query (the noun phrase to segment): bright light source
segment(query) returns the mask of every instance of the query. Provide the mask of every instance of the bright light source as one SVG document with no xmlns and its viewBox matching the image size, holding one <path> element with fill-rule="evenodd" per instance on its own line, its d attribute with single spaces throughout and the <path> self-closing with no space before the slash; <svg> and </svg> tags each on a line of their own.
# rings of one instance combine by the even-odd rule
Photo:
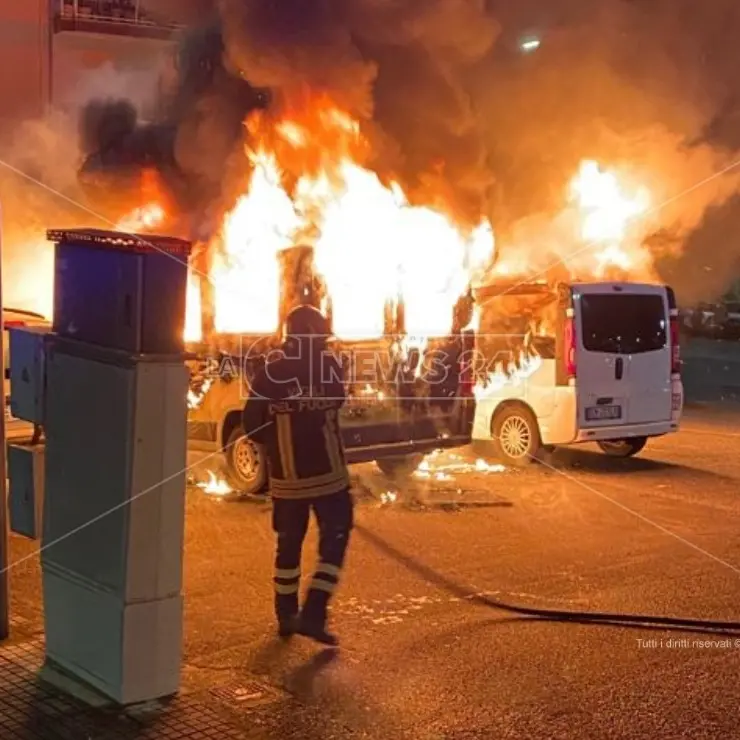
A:
<svg viewBox="0 0 740 740">
<path fill-rule="evenodd" d="M 530 53 L 536 50 L 540 47 L 541 43 L 540 39 L 532 37 L 524 40 L 520 43 L 520 50 L 526 53 Z"/>
</svg>

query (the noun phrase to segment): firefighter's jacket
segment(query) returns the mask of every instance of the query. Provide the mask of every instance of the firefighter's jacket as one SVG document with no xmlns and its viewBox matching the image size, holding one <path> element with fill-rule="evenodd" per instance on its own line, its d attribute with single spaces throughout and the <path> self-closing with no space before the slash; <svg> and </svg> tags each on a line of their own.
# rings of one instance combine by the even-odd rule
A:
<svg viewBox="0 0 740 740">
<path fill-rule="evenodd" d="M 345 400 L 345 395 L 341 365 L 332 354 L 310 346 L 307 340 L 300 343 L 286 344 L 278 359 L 267 363 L 253 378 L 243 416 L 244 431 L 249 437 L 265 447 L 269 464 L 271 493 L 274 498 L 306 498 L 336 493 L 349 487 L 349 476 L 339 429 L 339 411 Z"/>
</svg>

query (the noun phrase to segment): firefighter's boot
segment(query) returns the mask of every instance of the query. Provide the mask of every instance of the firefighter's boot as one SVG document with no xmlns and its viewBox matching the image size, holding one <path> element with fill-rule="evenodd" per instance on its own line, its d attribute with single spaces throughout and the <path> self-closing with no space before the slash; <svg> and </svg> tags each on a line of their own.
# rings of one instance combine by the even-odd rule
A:
<svg viewBox="0 0 740 740">
<path fill-rule="evenodd" d="M 327 630 L 327 617 L 329 594 L 321 590 L 310 589 L 305 604 L 298 621 L 296 632 L 328 647 L 337 647 L 339 643 L 338 637 Z"/>
<path fill-rule="evenodd" d="M 290 595 L 276 595 L 275 602 L 275 608 L 278 625 L 278 634 L 280 638 L 286 639 L 292 637 L 298 630 L 299 617 L 298 600 L 297 595 L 292 594 Z"/>
</svg>

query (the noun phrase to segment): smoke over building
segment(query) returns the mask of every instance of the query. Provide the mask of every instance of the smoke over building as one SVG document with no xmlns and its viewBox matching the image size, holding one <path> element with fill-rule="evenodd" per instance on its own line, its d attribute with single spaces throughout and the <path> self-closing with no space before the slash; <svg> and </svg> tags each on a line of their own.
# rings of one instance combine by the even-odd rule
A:
<svg viewBox="0 0 740 740">
<path fill-rule="evenodd" d="M 735 219 L 733 157 L 740 144 L 734 127 L 740 98 L 733 40 L 740 29 L 740 12 L 730 0 L 700 7 L 688 0 L 610 0 L 597 6 L 585 0 L 528 0 L 514 4 L 500 0 L 437 0 L 388 3 L 374 0 L 267 2 L 260 0 L 147 0 L 147 9 L 191 24 L 179 47 L 177 85 L 162 102 L 160 118 L 142 123 L 131 107 L 119 101 L 93 101 L 83 115 L 87 176 L 131 173 L 139 167 L 157 167 L 199 234 L 215 228 L 238 194 L 251 165 L 243 153 L 250 134 L 242 123 L 253 109 L 289 107 L 307 91 L 326 94 L 358 119 L 372 145 L 364 163 L 382 175 L 398 178 L 414 202 L 441 204 L 461 222 L 474 223 L 482 216 L 492 216 L 502 249 L 541 245 L 543 229 L 562 208 L 566 184 L 585 157 L 628 168 L 656 195 L 645 238 L 654 251 L 658 271 L 690 299 L 721 290 L 740 253 L 726 236 Z M 541 35 L 541 47 L 532 55 L 521 55 L 517 41 L 530 30 Z"/>
</svg>

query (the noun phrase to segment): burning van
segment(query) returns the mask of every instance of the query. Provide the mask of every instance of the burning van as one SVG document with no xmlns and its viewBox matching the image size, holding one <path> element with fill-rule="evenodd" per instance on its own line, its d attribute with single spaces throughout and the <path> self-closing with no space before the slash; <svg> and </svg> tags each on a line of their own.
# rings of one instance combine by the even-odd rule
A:
<svg viewBox="0 0 740 740">
<path fill-rule="evenodd" d="M 344 368 L 347 400 L 339 416 L 347 460 L 351 463 L 375 461 L 384 473 L 395 480 L 414 473 L 427 452 L 470 444 L 475 405 L 472 365 L 468 360 L 474 350 L 475 334 L 470 327 L 474 316 L 472 296 L 463 294 L 457 302 L 449 319 L 450 330 L 445 336 L 413 338 L 406 331 L 403 300 L 388 301 L 383 314 L 375 319 L 383 329 L 374 336 L 335 337 L 332 347 Z M 265 454 L 261 446 L 246 437 L 242 428 L 242 411 L 250 389 L 250 379 L 264 363 L 270 351 L 280 346 L 282 337 L 277 333 L 217 334 L 217 345 L 193 344 L 198 359 L 191 364 L 192 382 L 188 398 L 190 445 L 207 451 L 224 451 L 226 476 L 231 487 L 244 493 L 258 493 L 266 487 L 268 476 Z M 335 326 L 331 297 L 313 264 L 313 250 L 308 247 L 296 247 L 280 252 L 280 277 L 279 326 L 293 307 L 306 303 L 323 309 Z"/>
<path fill-rule="evenodd" d="M 641 451 L 649 438 L 677 431 L 683 405 L 683 387 L 681 382 L 678 313 L 674 292 L 669 286 L 626 282 L 514 283 L 490 284 L 475 293 L 482 309 L 479 338 L 477 404 L 473 438 L 493 447 L 493 452 L 510 465 L 528 464 L 549 447 L 594 441 L 608 456 L 629 457 Z"/>
<path fill-rule="evenodd" d="M 391 476 L 413 471 L 426 451 L 468 443 L 476 404 L 470 364 L 462 360 L 473 351 L 475 318 L 469 286 L 487 272 L 496 257 L 493 226 L 481 209 L 465 207 L 453 188 L 442 187 L 432 175 L 403 182 L 391 168 L 380 168 L 373 143 L 359 119 L 325 92 L 303 89 L 294 96 L 249 111 L 243 123 L 244 146 L 218 198 L 207 186 L 194 203 L 180 179 L 144 163 L 137 195 L 117 219 L 117 229 L 140 234 L 173 233 L 191 241 L 184 335 L 193 356 L 189 432 L 191 444 L 224 453 L 233 489 L 259 491 L 267 480 L 262 451 L 242 435 L 241 414 L 249 389 L 249 380 L 281 340 L 281 328 L 288 309 L 306 301 L 330 314 L 336 352 L 343 358 L 348 399 L 341 416 L 345 445 L 349 461 L 376 461 Z"/>
</svg>

